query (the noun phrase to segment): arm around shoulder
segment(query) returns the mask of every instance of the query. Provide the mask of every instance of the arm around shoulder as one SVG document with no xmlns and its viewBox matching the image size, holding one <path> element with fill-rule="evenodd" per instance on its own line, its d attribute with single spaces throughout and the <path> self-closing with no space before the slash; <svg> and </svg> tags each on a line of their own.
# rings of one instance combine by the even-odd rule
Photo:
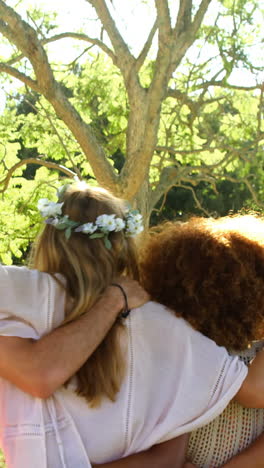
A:
<svg viewBox="0 0 264 468">
<path fill-rule="evenodd" d="M 234 398 L 234 400 L 241 404 L 243 406 L 250 408 L 264 408 L 264 349 L 257 354 L 255 358 L 251 363 L 248 370 L 248 374 L 243 383 L 240 389 Z"/>
<path fill-rule="evenodd" d="M 185 458 L 189 437 L 188 433 L 183 435 L 160 444 L 155 445 L 148 450 L 126 457 L 122 459 L 107 463 L 98 465 L 93 465 L 93 468 L 136 468 L 140 467 L 149 468 L 185 468 Z M 191 465 L 191 468 L 195 465 Z"/>
<path fill-rule="evenodd" d="M 0 377 L 4 378 L 34 397 L 47 398 L 70 378 L 79 369 L 95 350 L 115 321 L 117 316 L 124 306 L 124 298 L 118 289 L 110 286 L 96 304 L 85 314 L 78 319 L 55 330 L 38 340 L 9 336 L 0 336 Z M 122 284 L 128 295 L 129 308 L 135 307 L 145 302 L 148 297 L 139 284 L 128 279 L 123 279 Z"/>
<path fill-rule="evenodd" d="M 73 375 L 91 355 L 112 325 L 123 306 L 123 301 L 121 295 L 115 296 L 105 294 L 93 307 L 89 312 L 73 322 L 60 327 L 38 340 L 9 336 L 0 336 L 0 376 L 4 378 L 34 397 L 47 398 L 59 387 Z"/>
</svg>

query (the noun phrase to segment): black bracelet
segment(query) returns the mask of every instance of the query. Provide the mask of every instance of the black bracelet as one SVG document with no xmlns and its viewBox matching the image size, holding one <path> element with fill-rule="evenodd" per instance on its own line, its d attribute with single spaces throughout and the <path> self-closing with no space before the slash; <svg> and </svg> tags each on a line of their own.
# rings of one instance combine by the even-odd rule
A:
<svg viewBox="0 0 264 468">
<path fill-rule="evenodd" d="M 121 285 L 117 283 L 111 283 L 111 286 L 115 286 L 115 287 L 119 288 L 123 295 L 125 304 L 124 310 L 118 315 L 118 318 L 127 318 L 130 313 L 130 308 L 129 310 L 127 296 L 125 291 Z"/>
</svg>

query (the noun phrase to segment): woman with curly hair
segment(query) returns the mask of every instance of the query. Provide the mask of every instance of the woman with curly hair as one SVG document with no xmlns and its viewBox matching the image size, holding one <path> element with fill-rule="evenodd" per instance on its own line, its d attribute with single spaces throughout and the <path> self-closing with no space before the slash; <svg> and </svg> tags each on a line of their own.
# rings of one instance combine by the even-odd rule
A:
<svg viewBox="0 0 264 468">
<path fill-rule="evenodd" d="M 232 355 L 237 354 L 248 364 L 264 346 L 264 259 L 264 220 L 253 215 L 224 217 L 217 219 L 193 218 L 186 222 L 168 223 L 158 227 L 147 241 L 142 251 L 141 274 L 143 285 L 154 300 L 161 303 L 174 310 L 176 315 L 185 319 L 195 329 L 229 350 Z M 189 444 L 189 455 L 191 460 L 199 466 L 206 467 L 219 467 L 234 455 L 249 446 L 264 430 L 264 409 L 245 409 L 235 402 L 231 402 L 224 412 L 210 424 L 192 433 Z M 255 466 L 252 461 L 249 466 Z"/>
</svg>

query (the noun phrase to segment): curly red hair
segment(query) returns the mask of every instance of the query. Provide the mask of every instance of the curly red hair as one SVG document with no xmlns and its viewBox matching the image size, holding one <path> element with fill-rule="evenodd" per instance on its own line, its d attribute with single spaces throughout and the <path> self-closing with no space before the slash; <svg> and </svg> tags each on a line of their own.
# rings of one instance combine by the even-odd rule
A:
<svg viewBox="0 0 264 468">
<path fill-rule="evenodd" d="M 142 250 L 141 271 L 142 283 L 153 299 L 175 310 L 176 314 L 189 322 L 193 327 L 213 340 L 218 344 L 234 350 L 243 350 L 254 340 L 262 339 L 264 335 L 264 220 L 251 215 L 219 218 L 220 219 L 193 218 L 183 223 L 168 223 L 159 227 L 157 231 L 149 237 Z"/>
</svg>

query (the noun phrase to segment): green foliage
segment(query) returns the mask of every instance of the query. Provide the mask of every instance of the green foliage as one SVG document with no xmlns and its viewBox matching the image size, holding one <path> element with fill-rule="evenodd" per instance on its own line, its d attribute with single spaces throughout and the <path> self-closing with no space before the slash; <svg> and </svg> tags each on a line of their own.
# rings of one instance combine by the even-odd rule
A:
<svg viewBox="0 0 264 468">
<path fill-rule="evenodd" d="M 54 197 L 56 188 L 58 185 L 57 173 L 56 175 L 44 167 L 39 168 L 35 173 L 34 180 L 29 180 L 25 178 L 23 172 L 26 168 L 22 166 L 15 170 L 10 181 L 8 189 L 0 200 L 0 259 L 4 264 L 23 263 L 26 258 L 30 244 L 36 236 L 42 221 L 39 214 L 36 209 L 38 199 L 51 196 Z M 0 178 L 4 177 L 7 169 L 11 168 L 15 164 L 21 160 L 18 156 L 20 148 L 20 144 L 16 142 L 7 142 L 0 146 L 1 165 L 0 166 Z"/>
<path fill-rule="evenodd" d="M 260 53 L 264 46 L 260 44 L 261 25 L 261 9 L 256 0 L 215 0 L 210 13 L 199 31 L 197 39 L 174 73 L 169 85 L 170 91 L 163 102 L 156 147 L 149 170 L 149 184 L 154 195 L 163 179 L 164 169 L 173 169 L 173 176 L 156 206 L 151 219 L 152 224 L 163 219 L 185 218 L 189 213 L 220 215 L 246 207 L 255 207 L 256 201 L 264 204 L 263 147 L 264 140 L 263 117 L 263 99 L 259 89 L 246 90 L 235 85 L 240 72 L 247 70 L 248 76 L 255 80 L 261 72 Z M 2 183 L 10 167 L 26 159 L 38 157 L 42 160 L 56 163 L 95 183 L 93 171 L 86 156 L 64 122 L 56 116 L 53 109 L 42 96 L 28 89 L 16 87 L 8 96 L 6 107 L 0 116 L 0 179 Z M 126 136 L 129 114 L 129 101 L 121 74 L 111 60 L 95 49 L 90 49 L 79 61 L 74 61 L 67 67 L 59 63 L 53 64 L 54 72 L 65 94 L 91 128 L 118 173 L 122 170 L 126 155 Z M 6 263 L 25 261 L 29 246 L 39 229 L 41 220 L 36 210 L 37 200 L 42 197 L 55 196 L 55 190 L 65 173 L 30 164 L 18 167 L 12 175 L 8 189 L 0 200 L 1 222 L 0 260 Z M 38 28 L 39 36 L 53 35 L 57 27 L 56 14 L 44 13 L 36 7 L 27 17 L 31 25 Z M 156 63 L 151 53 L 141 69 L 139 76 L 141 85 L 148 90 L 156 70 Z M 19 64 L 22 70 L 25 65 L 24 58 Z M 194 2 L 195 13 L 199 2 Z M 172 9 L 175 2 L 169 2 Z"/>
<path fill-rule="evenodd" d="M 0 468 L 6 468 L 6 466 L 4 456 L 2 452 L 0 450 Z"/>
<path fill-rule="evenodd" d="M 109 156 L 119 150 L 125 153 L 125 134 L 127 125 L 128 109 L 124 85 L 120 74 L 113 65 L 111 61 L 101 54 L 96 56 L 90 54 L 87 60 L 80 69 L 78 73 L 69 75 L 64 82 L 68 88 L 73 89 L 73 95 L 72 102 L 76 107 L 83 117 L 91 126 L 98 140 L 102 145 Z"/>
</svg>

